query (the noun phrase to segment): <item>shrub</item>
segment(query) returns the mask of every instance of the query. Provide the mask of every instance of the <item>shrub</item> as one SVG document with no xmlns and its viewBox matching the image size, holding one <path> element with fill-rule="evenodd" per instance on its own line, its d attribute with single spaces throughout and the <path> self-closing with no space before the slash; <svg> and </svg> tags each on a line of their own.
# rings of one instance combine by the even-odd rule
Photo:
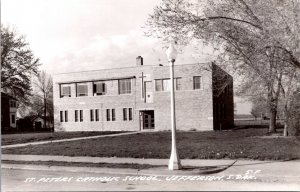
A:
<svg viewBox="0 0 300 192">
<path fill-rule="evenodd" d="M 293 100 L 292 100 L 290 109 L 288 113 L 288 123 L 287 121 L 288 128 L 288 132 L 289 136 L 299 136 L 300 134 L 300 90 L 294 93 L 294 95 Z"/>
</svg>

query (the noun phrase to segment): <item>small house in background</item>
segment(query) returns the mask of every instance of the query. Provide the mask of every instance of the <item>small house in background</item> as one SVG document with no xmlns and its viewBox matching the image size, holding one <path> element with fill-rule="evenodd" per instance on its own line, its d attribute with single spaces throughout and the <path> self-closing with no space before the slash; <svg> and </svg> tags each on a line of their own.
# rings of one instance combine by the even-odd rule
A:
<svg viewBox="0 0 300 192">
<path fill-rule="evenodd" d="M 18 107 L 16 98 L 6 93 L 2 92 L 1 93 L 1 126 L 3 131 L 8 131 L 11 129 L 16 129 L 16 119 L 17 107 Z"/>
<path fill-rule="evenodd" d="M 52 131 L 53 129 L 53 121 L 48 115 L 46 118 L 46 128 L 44 127 L 45 123 L 44 118 L 43 116 L 35 115 L 29 115 L 31 116 L 27 116 L 18 120 L 17 123 L 18 131 L 24 132 L 41 131 Z"/>
<path fill-rule="evenodd" d="M 53 120 L 52 122 L 49 116 L 46 117 L 46 128 L 44 127 L 45 123 L 44 117 L 42 116 L 36 116 L 30 119 L 32 119 L 32 124 L 33 130 L 38 131 L 52 129 L 53 127 Z"/>
</svg>

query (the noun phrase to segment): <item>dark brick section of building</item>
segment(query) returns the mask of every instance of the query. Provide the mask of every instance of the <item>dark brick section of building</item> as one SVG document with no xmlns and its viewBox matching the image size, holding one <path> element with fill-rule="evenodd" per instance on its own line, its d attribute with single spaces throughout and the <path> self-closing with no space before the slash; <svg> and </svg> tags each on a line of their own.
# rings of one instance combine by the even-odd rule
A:
<svg viewBox="0 0 300 192">
<path fill-rule="evenodd" d="M 214 105 L 213 106 L 214 126 L 214 130 L 222 130 L 232 128 L 234 123 L 234 111 L 233 90 L 233 78 L 229 75 L 223 70 L 219 67 L 213 63 L 212 67 L 213 75 L 213 101 Z"/>
<path fill-rule="evenodd" d="M 103 131 L 116 130 L 135 131 L 152 130 L 156 131 L 165 130 L 170 130 L 170 71 L 169 66 L 156 65 L 156 66 L 143 65 L 143 57 L 137 57 L 136 66 L 131 67 L 58 74 L 54 76 L 54 107 L 55 131 Z M 215 77 L 219 67 L 211 63 L 199 63 L 197 64 L 175 65 L 174 73 L 176 112 L 176 121 L 178 130 L 215 130 L 232 128 L 233 122 L 233 102 L 232 77 L 222 70 L 222 74 L 225 74 L 232 81 L 227 81 L 223 85 L 222 89 L 213 89 L 215 87 L 225 81 Z"/>
<path fill-rule="evenodd" d="M 1 123 L 2 131 L 7 131 L 11 129 L 16 128 L 16 121 L 17 103 L 17 99 L 13 97 L 6 93 L 2 92 L 1 93 Z"/>
</svg>

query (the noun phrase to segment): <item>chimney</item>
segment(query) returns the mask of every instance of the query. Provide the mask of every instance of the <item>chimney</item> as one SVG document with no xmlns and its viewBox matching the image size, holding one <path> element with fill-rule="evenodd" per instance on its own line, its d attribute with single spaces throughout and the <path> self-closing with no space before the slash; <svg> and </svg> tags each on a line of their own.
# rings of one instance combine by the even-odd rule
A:
<svg viewBox="0 0 300 192">
<path fill-rule="evenodd" d="M 143 64 L 143 57 L 139 56 L 136 58 L 136 65 L 138 66 L 142 66 Z"/>
</svg>

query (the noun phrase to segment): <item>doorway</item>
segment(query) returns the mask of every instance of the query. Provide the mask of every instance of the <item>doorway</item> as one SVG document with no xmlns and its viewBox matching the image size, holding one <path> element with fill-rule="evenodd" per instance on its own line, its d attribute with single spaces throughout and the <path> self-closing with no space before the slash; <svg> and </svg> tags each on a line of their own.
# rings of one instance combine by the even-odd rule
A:
<svg viewBox="0 0 300 192">
<path fill-rule="evenodd" d="M 154 110 L 148 110 L 144 111 L 140 111 L 140 124 L 141 130 L 150 130 L 155 128 L 154 114 Z"/>
<path fill-rule="evenodd" d="M 35 122 L 35 129 L 37 130 L 41 130 L 42 126 L 42 123 L 40 122 Z"/>
</svg>

